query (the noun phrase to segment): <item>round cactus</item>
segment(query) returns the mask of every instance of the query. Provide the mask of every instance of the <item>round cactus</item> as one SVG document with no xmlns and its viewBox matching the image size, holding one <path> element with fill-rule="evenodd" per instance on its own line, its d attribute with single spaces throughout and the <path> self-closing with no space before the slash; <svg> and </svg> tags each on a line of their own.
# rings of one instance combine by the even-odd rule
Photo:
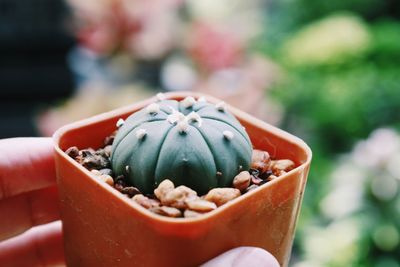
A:
<svg viewBox="0 0 400 267">
<path fill-rule="evenodd" d="M 179 102 L 174 100 L 160 100 L 133 114 L 127 119 L 119 129 L 114 141 L 112 149 L 111 164 L 116 175 L 125 175 L 131 183 L 144 193 L 151 193 L 165 178 L 173 181 L 175 185 L 185 185 L 195 190 L 200 194 L 205 193 L 212 188 L 230 186 L 235 175 L 241 171 L 249 168 L 252 152 L 252 144 L 246 132 L 236 118 L 227 111 L 224 102 L 216 105 L 207 102 L 202 98 L 196 100 L 192 97 L 188 97 Z"/>
</svg>

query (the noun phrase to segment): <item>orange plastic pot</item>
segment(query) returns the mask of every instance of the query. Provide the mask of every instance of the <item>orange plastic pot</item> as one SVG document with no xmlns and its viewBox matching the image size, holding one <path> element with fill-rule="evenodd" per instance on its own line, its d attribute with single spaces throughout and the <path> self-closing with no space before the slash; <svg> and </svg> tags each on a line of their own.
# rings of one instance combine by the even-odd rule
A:
<svg viewBox="0 0 400 267">
<path fill-rule="evenodd" d="M 283 267 L 288 265 L 296 225 L 311 159 L 311 151 L 307 145 L 298 138 L 263 122 L 232 107 L 228 108 L 240 121 L 246 129 L 255 148 L 268 151 L 273 158 L 293 160 L 297 166 L 294 170 L 234 200 L 199 218 L 168 218 L 151 213 L 104 183 L 92 176 L 90 172 L 62 152 L 73 145 L 81 149 L 89 147 L 96 148 L 100 147 L 105 137 L 114 131 L 117 120 L 123 118 L 153 102 L 155 97 L 142 102 L 65 126 L 57 131 L 54 136 L 56 153 L 57 179 L 60 195 L 61 216 L 63 224 L 65 252 L 67 265 L 75 267 L 82 266 L 114 266 L 197 266 L 229 249 L 241 246 L 254 246 L 263 248 L 271 252 L 278 260 Z M 179 100 L 188 95 L 199 96 L 193 93 L 169 93 L 166 97 Z M 206 96 L 211 103 L 219 100 Z"/>
</svg>

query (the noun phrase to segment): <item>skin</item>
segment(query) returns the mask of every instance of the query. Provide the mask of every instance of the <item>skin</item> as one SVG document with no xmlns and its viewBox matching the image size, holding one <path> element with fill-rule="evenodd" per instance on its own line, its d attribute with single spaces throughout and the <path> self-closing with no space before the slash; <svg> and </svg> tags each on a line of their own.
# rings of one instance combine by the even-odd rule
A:
<svg viewBox="0 0 400 267">
<path fill-rule="evenodd" d="M 49 138 L 14 138 L 0 140 L 0 262 L 0 266 L 29 266 L 33 267 L 56 266 L 65 266 L 61 224 L 59 220 L 58 199 L 53 151 L 53 141 Z M 279 265 L 274 257 L 266 251 L 259 248 L 247 247 L 240 247 L 226 252 L 201 266 L 206 267 L 232 266 L 237 267 L 243 266 L 278 267 Z"/>
<path fill-rule="evenodd" d="M 17 138 L 0 140 L 0 218 L 0 253 L 0 266 L 63 266 L 64 261 L 62 240 L 61 223 L 46 224 L 60 219 L 57 204 L 57 190 L 55 184 L 55 170 L 53 154 L 53 144 L 51 139 L 43 138 Z"/>
</svg>

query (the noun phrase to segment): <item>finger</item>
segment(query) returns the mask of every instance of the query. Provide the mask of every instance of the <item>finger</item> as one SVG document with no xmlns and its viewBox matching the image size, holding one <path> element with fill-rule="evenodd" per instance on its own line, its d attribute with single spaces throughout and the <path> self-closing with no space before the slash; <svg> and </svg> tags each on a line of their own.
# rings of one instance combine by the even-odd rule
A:
<svg viewBox="0 0 400 267">
<path fill-rule="evenodd" d="M 4 139 L 0 140 L 0 200 L 5 198 L 14 196 L 21 193 L 39 189 L 55 184 L 55 171 L 53 151 L 53 142 L 51 138 L 13 138 L 11 139 Z"/>
<path fill-rule="evenodd" d="M 59 219 L 58 200 L 58 194 L 56 186 L 50 187 L 33 191 L 9 198 L 0 201 L 0 241 L 19 234 L 34 226 L 54 221 Z"/>
<path fill-rule="evenodd" d="M 246 267 L 250 266 L 267 267 L 278 267 L 280 266 L 277 260 L 268 252 L 260 248 L 252 247 L 240 247 L 228 251 L 200 266 L 203 267 Z"/>
<path fill-rule="evenodd" d="M 33 228 L 21 235 L 11 239 L 4 241 L 0 243 L 0 262 L 1 266 L 13 267 L 26 266 L 34 267 L 61 266 L 65 266 L 64 259 L 62 239 L 61 222 L 55 222 L 53 223 Z"/>
</svg>

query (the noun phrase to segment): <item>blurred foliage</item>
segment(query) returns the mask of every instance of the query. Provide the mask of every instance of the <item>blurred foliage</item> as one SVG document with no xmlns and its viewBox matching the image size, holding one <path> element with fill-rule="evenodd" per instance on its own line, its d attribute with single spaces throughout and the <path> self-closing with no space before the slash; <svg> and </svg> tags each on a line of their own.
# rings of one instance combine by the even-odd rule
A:
<svg viewBox="0 0 400 267">
<path fill-rule="evenodd" d="M 325 222 L 311 225 L 303 225 L 301 240 L 302 261 L 295 266 L 331 266 L 335 267 L 348 266 L 398 266 L 398 253 L 400 246 L 400 168 L 398 164 L 400 157 L 400 135 L 394 129 L 382 128 L 374 131 L 367 139 L 357 142 L 351 152 L 345 154 L 335 161 L 335 167 L 328 177 L 329 192 L 317 204 L 318 217 Z"/>
<path fill-rule="evenodd" d="M 355 140 L 364 137 L 372 130 L 380 126 L 400 122 L 400 87 L 399 68 L 395 66 L 380 66 L 376 64 L 360 64 L 350 64 L 339 67 L 328 67 L 300 68 L 295 71 L 288 73 L 284 82 L 276 87 L 275 94 L 287 106 L 287 112 L 283 124 L 285 128 L 311 132 L 306 135 L 317 140 L 308 140 L 312 143 L 318 143 L 325 152 L 339 152 L 348 150 Z"/>
<path fill-rule="evenodd" d="M 353 60 L 362 55 L 369 48 L 371 36 L 368 29 L 363 21 L 356 16 L 344 13 L 345 14 L 336 14 L 313 23 L 304 27 L 290 37 L 286 42 L 282 50 L 283 59 L 287 59 L 287 65 L 331 65 L 343 63 L 347 61 Z"/>
<path fill-rule="evenodd" d="M 277 4 L 280 8 L 293 22 L 293 24 L 304 24 L 326 16 L 336 12 L 347 11 L 355 13 L 366 19 L 372 19 L 388 15 L 395 16 L 400 16 L 400 3 L 396 0 L 338 0 L 334 1 L 324 0 L 282 0 Z"/>
<path fill-rule="evenodd" d="M 268 15 L 265 20 L 265 35 L 252 47 L 274 60 L 279 66 L 281 74 L 278 82 L 274 84 L 269 96 L 284 106 L 285 114 L 280 126 L 304 139 L 313 149 L 313 160 L 298 226 L 297 236 L 295 242 L 293 263 L 296 267 L 329 266 L 388 266 L 399 267 L 400 257 L 393 246 L 398 246 L 398 237 L 400 226 L 399 211 L 400 197 L 385 201 L 380 200 L 371 192 L 370 185 L 371 177 L 378 176 L 382 170 L 378 167 L 367 169 L 364 184 L 360 185 L 363 207 L 354 211 L 344 219 L 335 220 L 327 216 L 321 204 L 334 190 L 331 179 L 340 164 L 340 155 L 350 152 L 358 141 L 366 138 L 377 128 L 389 126 L 400 130 L 400 9 L 400 2 L 389 0 L 354 0 L 344 1 L 285 0 L 271 2 Z M 336 196 L 332 196 L 333 201 L 346 206 L 352 203 L 351 198 L 346 204 Z"/>
<path fill-rule="evenodd" d="M 292 129 L 307 138 L 313 144 L 317 144 L 326 153 L 347 151 L 355 141 L 361 138 L 365 138 L 372 130 L 380 126 L 396 124 L 400 121 L 400 65 L 400 23 L 393 21 L 383 21 L 373 24 L 370 28 L 371 41 L 367 50 L 362 45 L 357 57 L 348 56 L 340 51 L 332 56 L 327 58 L 320 64 L 310 64 L 306 61 L 301 65 L 282 62 L 284 77 L 275 87 L 274 94 L 286 107 L 286 116 L 282 124 L 286 129 Z M 280 58 L 286 58 L 287 50 L 282 50 Z M 317 35 L 309 36 L 318 40 Z M 341 56 L 341 61 L 336 60 Z M 351 53 L 357 54 L 355 50 Z M 293 41 L 289 40 L 292 46 Z M 302 132 L 309 132 L 303 135 Z M 301 51 L 301 47 L 296 49 Z"/>
<path fill-rule="evenodd" d="M 400 22 L 392 19 L 385 19 L 372 24 L 371 29 L 373 37 L 373 43 L 369 55 L 369 59 L 382 64 L 389 65 L 398 66 L 398 62 L 400 62 Z"/>
</svg>

